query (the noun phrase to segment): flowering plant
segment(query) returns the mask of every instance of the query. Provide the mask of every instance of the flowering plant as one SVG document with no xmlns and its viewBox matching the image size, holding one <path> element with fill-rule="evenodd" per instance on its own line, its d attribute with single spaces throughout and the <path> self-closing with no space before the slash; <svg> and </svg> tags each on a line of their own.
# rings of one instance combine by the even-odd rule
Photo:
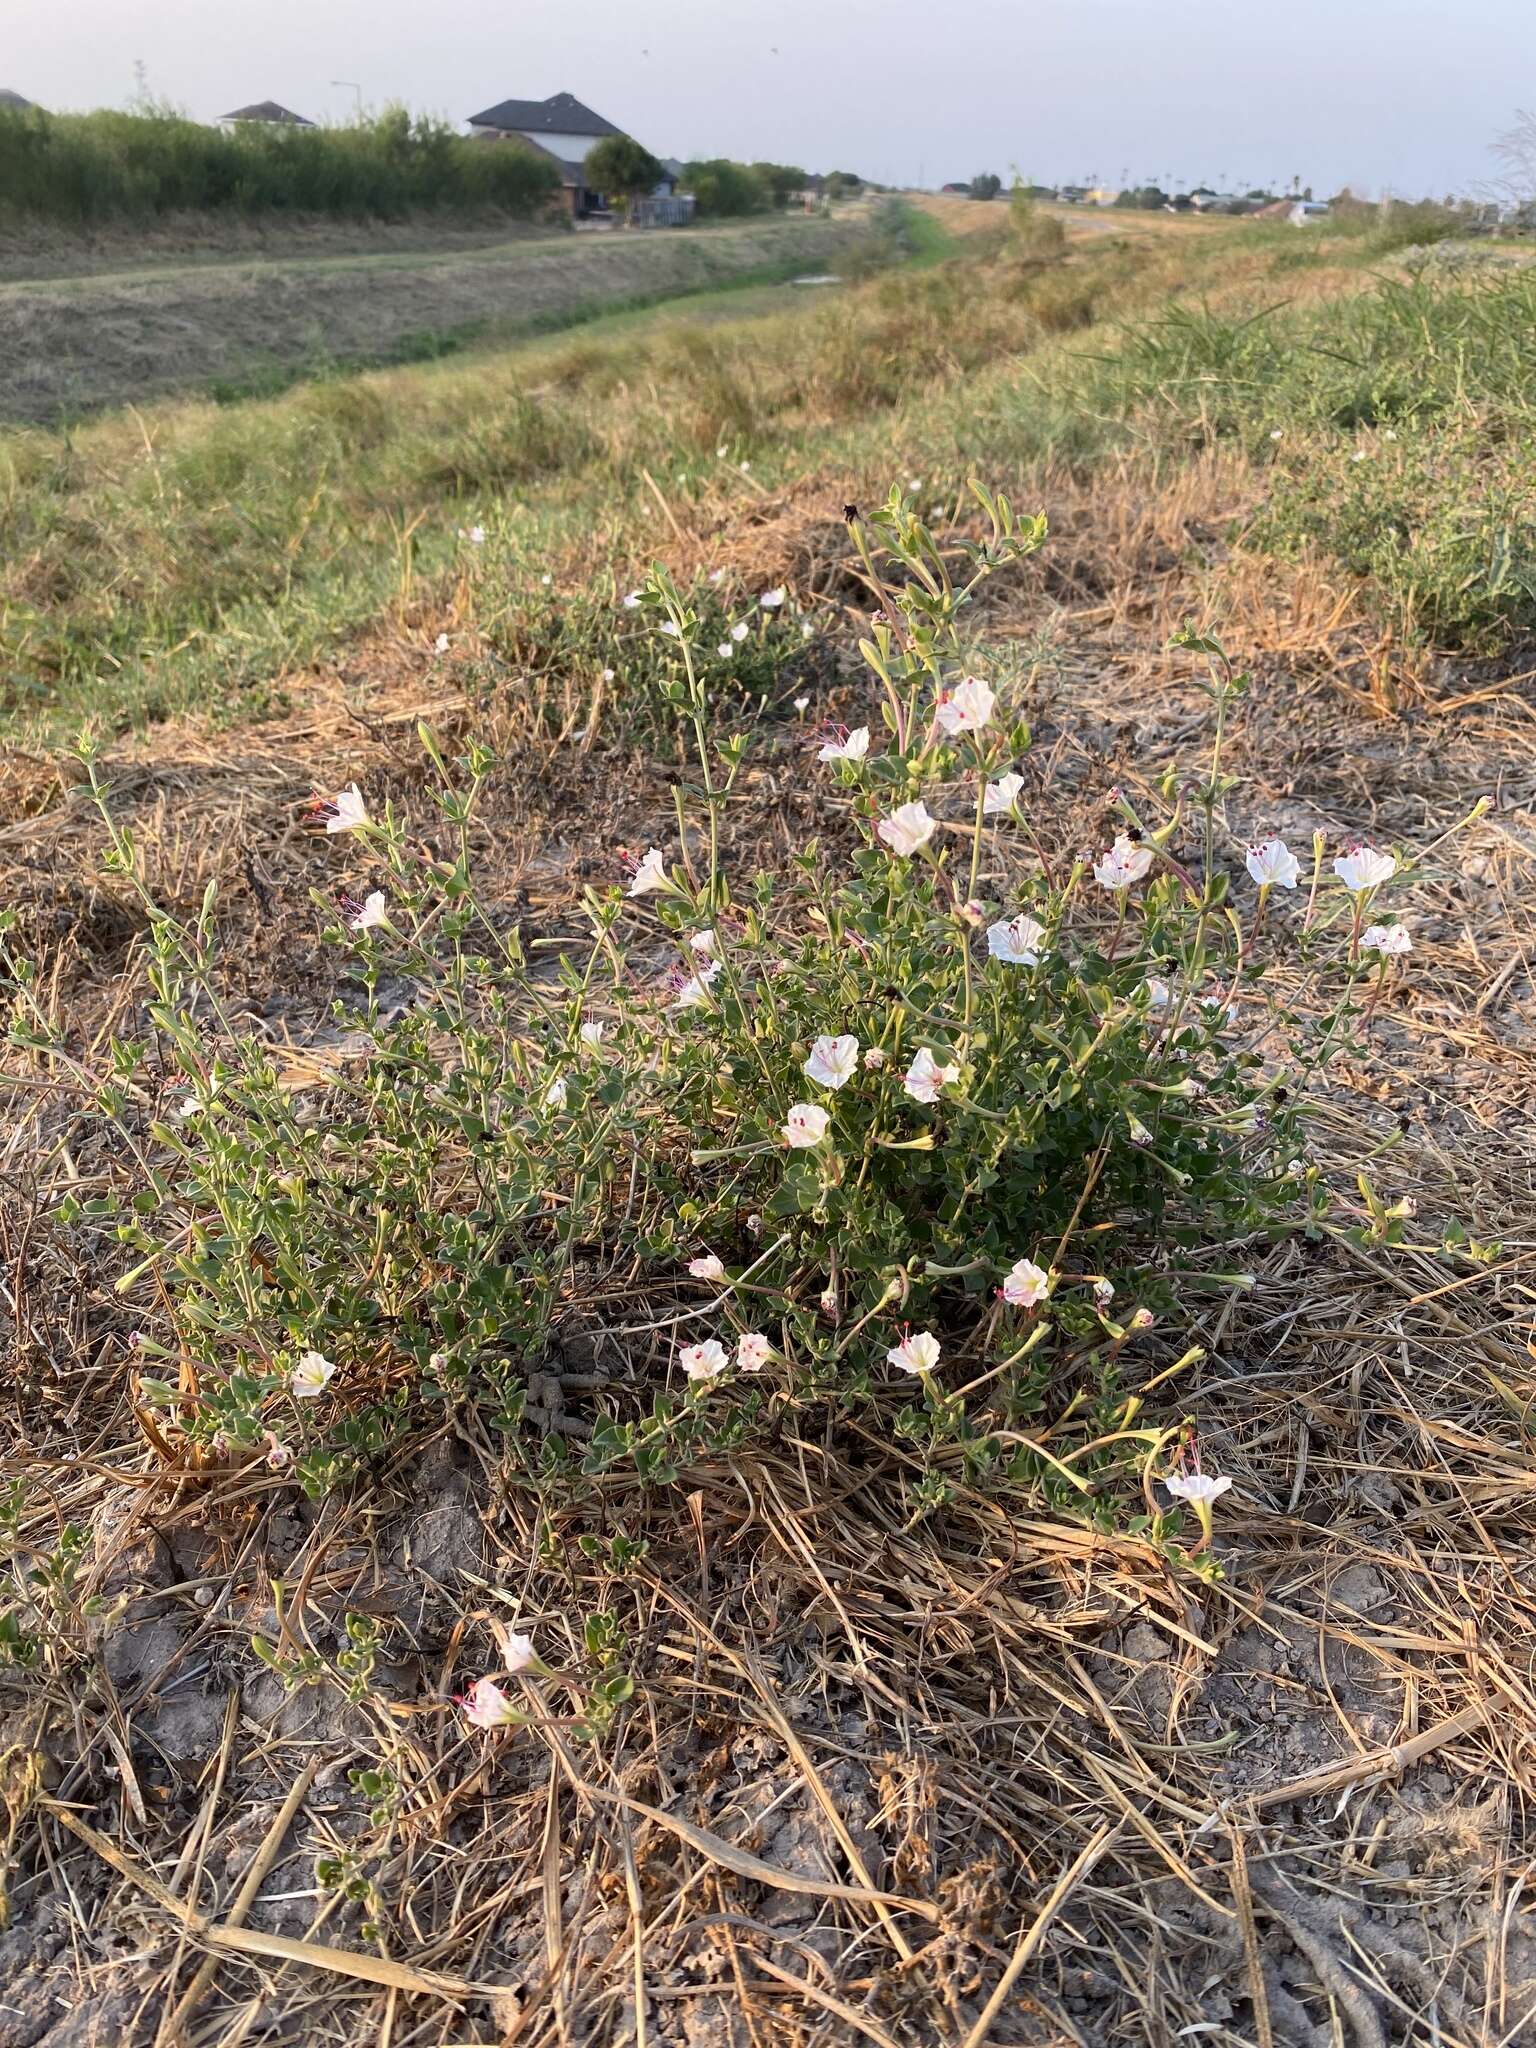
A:
<svg viewBox="0 0 1536 2048">
<path fill-rule="evenodd" d="M 361 1048 L 326 1090 L 293 1090 L 268 1049 L 223 1027 L 211 989 L 212 904 L 192 926 L 153 911 L 155 1022 L 188 1092 L 152 1125 L 161 1163 L 118 1229 L 172 1280 L 177 1376 L 144 1374 L 143 1395 L 201 1456 L 263 1457 L 317 1489 L 386 1442 L 410 1398 L 472 1399 L 522 1443 L 528 1373 L 604 1262 L 641 1257 L 660 1306 L 619 1332 L 638 1343 L 633 1374 L 585 1425 L 589 1467 L 627 1459 L 644 1478 L 666 1479 L 702 1449 L 727 1447 L 787 1404 L 900 1397 L 895 1426 L 919 1451 L 918 1507 L 987 1469 L 1090 1505 L 1114 1464 L 1160 1456 L 1170 1433 L 1141 1422 L 1126 1358 L 1191 1286 L 1250 1284 L 1211 1262 L 1280 1229 L 1339 1227 L 1303 1135 L 1307 1089 L 1359 1023 L 1407 945 L 1401 925 L 1367 924 L 1400 863 L 1387 848 L 1311 849 L 1311 871 L 1272 833 L 1230 869 L 1223 858 L 1225 714 L 1244 686 L 1213 641 L 1180 638 L 1211 666 L 1212 757 L 1200 780 L 1164 777 L 1155 815 L 1115 791 L 1104 845 L 1073 851 L 1052 843 L 1047 790 L 1026 779 L 1029 734 L 966 648 L 965 617 L 981 581 L 1043 544 L 1046 527 L 977 488 L 981 536 L 938 543 L 900 494 L 850 528 L 873 611 L 860 650 L 878 689 L 879 718 L 809 748 L 842 858 L 818 840 L 774 870 L 735 872 L 721 852 L 751 737 L 715 730 L 703 640 L 717 629 L 659 567 L 632 597 L 666 663 L 664 690 L 694 748 L 695 778 L 675 791 L 677 835 L 581 902 L 585 928 L 558 941 L 556 976 L 531 968 L 514 927 L 475 891 L 469 830 L 491 762 L 477 744 L 452 766 L 427 731 L 449 851 L 429 853 L 355 785 L 318 809 L 315 823 L 371 859 L 374 885 L 329 931 L 359 962 Z M 1293 1015 L 1265 976 L 1273 957 L 1300 961 L 1327 997 Z M 143 1101 L 142 1048 L 123 1047 L 108 1107 Z M 413 976 L 418 1000 L 391 1018 L 378 1000 L 385 971 Z M 535 1468 L 570 1455 L 559 1426 L 526 1449 Z M 111 863 L 134 877 L 132 840 L 112 825 Z"/>
</svg>

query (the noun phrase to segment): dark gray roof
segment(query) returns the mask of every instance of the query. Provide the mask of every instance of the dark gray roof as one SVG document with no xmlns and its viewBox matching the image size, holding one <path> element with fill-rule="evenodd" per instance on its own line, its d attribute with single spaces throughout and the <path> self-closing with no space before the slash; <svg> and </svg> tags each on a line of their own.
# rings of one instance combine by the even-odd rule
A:
<svg viewBox="0 0 1536 2048">
<path fill-rule="evenodd" d="M 562 92 L 542 101 L 509 99 L 468 118 L 470 125 L 519 132 L 565 133 L 600 137 L 617 135 L 624 132 L 585 106 L 571 94 Z"/>
<path fill-rule="evenodd" d="M 312 126 L 313 122 L 272 100 L 266 100 L 249 105 L 219 117 L 228 121 L 241 121 L 264 122 L 281 125 Z"/>
<path fill-rule="evenodd" d="M 30 110 L 34 104 L 21 95 L 10 89 L 0 88 L 0 108 L 16 111 Z"/>
</svg>

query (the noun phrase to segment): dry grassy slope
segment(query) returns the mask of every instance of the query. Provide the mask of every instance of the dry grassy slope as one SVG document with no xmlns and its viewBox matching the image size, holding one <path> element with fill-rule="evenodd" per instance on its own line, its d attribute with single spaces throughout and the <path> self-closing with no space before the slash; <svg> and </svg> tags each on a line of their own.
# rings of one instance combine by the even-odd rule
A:
<svg viewBox="0 0 1536 2048">
<path fill-rule="evenodd" d="M 417 254 L 562 236 L 565 230 L 534 222 L 512 222 L 501 214 L 481 219 L 434 215 L 393 221 L 345 220 L 318 215 L 244 219 L 192 213 L 166 216 L 147 223 L 110 222 L 86 229 L 29 221 L 0 223 L 0 282 L 52 280 L 245 261 Z"/>
<path fill-rule="evenodd" d="M 1099 1539 L 1021 1502 L 965 1496 L 932 1524 L 906 1527 L 892 1441 L 851 1429 L 688 1474 L 691 1502 L 605 1483 L 607 1524 L 651 1541 L 642 1571 L 613 1583 L 557 1535 L 552 1551 L 470 1416 L 402 1456 L 372 1491 L 307 1508 L 266 1474 L 199 1491 L 161 1481 L 124 1399 L 122 1309 L 48 1216 L 48 1189 L 114 1175 L 110 1158 L 59 1153 L 55 1092 L 24 1092 L 4 1152 L 6 1298 L 19 1334 L 11 1426 L 32 1471 L 34 1540 L 64 1513 L 93 1526 L 92 1588 L 131 1603 L 85 1664 L 13 1701 L 7 1741 L 57 1758 L 43 1799 L 14 1776 L 13 1931 L 0 1940 L 10 2041 L 75 2047 L 91 2024 L 143 2040 L 187 1999 L 203 2041 L 253 2038 L 784 2048 L 1133 2044 L 1303 2048 L 1520 2042 L 1536 2013 L 1536 1928 L 1520 1882 L 1530 1854 L 1536 1462 L 1531 1453 L 1532 894 L 1536 886 L 1536 748 L 1519 688 L 1439 673 L 1437 698 L 1393 714 L 1371 703 L 1372 644 L 1317 573 L 1243 564 L 1221 590 L 1222 623 L 1257 670 L 1233 733 L 1233 844 L 1259 827 L 1424 838 L 1487 789 L 1501 804 L 1414 892 L 1415 955 L 1323 1109 L 1319 1146 L 1337 1180 L 1403 1125 L 1373 1171 L 1389 1192 L 1418 1191 L 1425 1247 L 1451 1213 L 1506 1241 L 1498 1262 L 1467 1279 L 1428 1249 L 1387 1259 L 1294 1242 L 1260 1258 L 1257 1289 L 1209 1319 L 1204 1365 L 1151 1398 L 1198 1414 L 1212 1458 L 1237 1481 L 1218 1528 L 1226 1583 L 1203 1592 L 1129 1540 Z M 123 747 L 114 774 L 159 888 L 184 907 L 221 879 L 235 1010 L 301 1048 L 325 1021 L 305 890 L 335 883 L 336 859 L 293 829 L 307 789 L 352 777 L 409 809 L 422 801 L 415 718 L 463 730 L 460 675 L 504 756 L 483 853 L 530 936 L 562 928 L 583 877 L 666 822 L 665 775 L 604 727 L 590 753 L 554 737 L 589 714 L 485 666 L 461 638 L 447 677 L 426 651 L 447 612 L 417 615 L 300 690 L 288 721 L 231 739 L 184 727 Z M 1212 540 L 1236 481 L 1213 459 L 1153 486 L 1134 470 L 1048 491 L 1056 538 L 1032 571 L 991 598 L 989 633 L 1054 646 L 1033 687 L 1030 807 L 1045 836 L 1073 846 L 1095 836 L 1112 783 L 1137 791 L 1198 744 L 1206 707 L 1186 666 L 1160 652 L 1171 625 L 1210 607 Z M 135 1016 L 141 929 L 96 868 L 100 837 L 82 805 L 63 800 L 0 838 L 39 942 L 45 994 L 83 1052 Z M 559 1663 L 574 1615 L 606 1602 L 630 1632 L 639 1700 L 610 1751 L 573 1752 L 558 1720 L 485 1748 L 464 1740 L 445 1697 L 486 1656 L 489 1618 L 508 1594 Z M 817 598 L 846 650 L 850 590 L 830 475 L 772 495 L 721 544 L 715 505 L 682 509 L 677 556 Z M 391 1617 L 390 1657 L 364 1707 L 281 1693 L 248 1655 L 274 1573 L 296 1587 L 302 1629 L 328 1649 L 349 1606 Z M 772 747 L 733 826 L 742 848 L 781 848 L 814 814 L 801 739 Z M 570 1309 L 558 1364 L 617 1372 L 636 1359 L 632 1276 L 613 1273 Z M 313 1856 L 352 1842 L 379 1883 L 393 1982 L 360 1982 L 358 1912 L 313 1891 Z M 399 1815 L 371 1835 L 345 1770 L 388 1754 L 405 1790 Z M 810 720 L 859 702 L 850 667 L 821 676 Z M 254 1953 L 184 1921 L 190 1909 L 245 1924 Z"/>
<path fill-rule="evenodd" d="M 688 291 L 788 265 L 822 268 L 857 232 L 846 220 L 792 219 L 688 230 L 524 238 L 479 248 L 201 264 L 143 274 L 0 285 L 0 421 L 39 422 L 70 412 L 126 403 L 308 362 L 344 361 L 387 355 L 409 337 L 451 334 L 473 324 L 535 324 L 608 303 Z"/>
</svg>

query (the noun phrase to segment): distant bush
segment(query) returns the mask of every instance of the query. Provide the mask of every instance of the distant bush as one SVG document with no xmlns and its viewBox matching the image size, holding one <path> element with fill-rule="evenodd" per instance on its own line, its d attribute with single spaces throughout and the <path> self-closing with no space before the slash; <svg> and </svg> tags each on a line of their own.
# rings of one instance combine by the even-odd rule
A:
<svg viewBox="0 0 1536 2048">
<path fill-rule="evenodd" d="M 78 227 L 189 211 L 249 216 L 301 213 L 355 217 L 396 217 L 420 210 L 493 209 L 525 215 L 538 209 L 558 188 L 555 164 L 517 145 L 468 141 L 443 122 L 395 107 L 344 128 L 296 128 L 249 124 L 223 131 L 168 110 L 55 116 L 38 109 L 0 113 L 0 218 L 31 217 Z"/>
<path fill-rule="evenodd" d="M 1054 260 L 1066 253 L 1066 228 L 1058 216 L 1043 211 L 1037 203 L 1032 191 L 1017 181 L 1011 192 L 1009 207 L 1009 233 L 1015 254 L 1029 261 Z"/>
<path fill-rule="evenodd" d="M 749 168 L 767 187 L 772 203 L 776 208 L 783 209 L 799 196 L 809 183 L 808 173 L 799 166 L 774 163 L 770 161 L 757 161 Z"/>
<path fill-rule="evenodd" d="M 1482 208 L 1476 205 L 1426 199 L 1416 202 L 1389 200 L 1379 204 L 1357 199 L 1347 187 L 1331 199 L 1328 226 L 1331 233 L 1359 236 L 1373 254 L 1388 254 L 1474 231 L 1481 222 Z"/>
<path fill-rule="evenodd" d="M 757 167 L 733 160 L 717 159 L 689 161 L 684 170 L 684 188 L 693 194 L 698 214 L 702 216 L 727 217 L 745 216 L 767 210 L 773 202 L 773 187 Z"/>
<path fill-rule="evenodd" d="M 1383 210 L 1380 218 L 1370 232 L 1371 247 L 1375 252 L 1384 254 L 1445 240 L 1464 232 L 1475 217 L 1476 209 L 1446 205 L 1431 200 L 1415 203 L 1395 203 Z"/>
<path fill-rule="evenodd" d="M 684 167 L 683 188 L 693 194 L 699 214 L 720 217 L 734 217 L 782 209 L 806 189 L 811 179 L 802 167 L 762 160 L 751 164 L 726 158 L 693 160 Z"/>
</svg>

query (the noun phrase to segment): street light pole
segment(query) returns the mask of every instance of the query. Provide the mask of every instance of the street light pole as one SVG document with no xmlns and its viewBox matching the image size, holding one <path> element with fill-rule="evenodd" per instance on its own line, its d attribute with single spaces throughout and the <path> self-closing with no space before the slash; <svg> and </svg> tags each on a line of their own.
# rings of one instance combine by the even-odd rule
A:
<svg viewBox="0 0 1536 2048">
<path fill-rule="evenodd" d="M 333 80 L 329 82 L 332 87 L 338 87 L 352 90 L 355 96 L 355 114 L 357 119 L 361 121 L 363 111 L 361 87 L 358 83 L 351 81 Z"/>
</svg>

